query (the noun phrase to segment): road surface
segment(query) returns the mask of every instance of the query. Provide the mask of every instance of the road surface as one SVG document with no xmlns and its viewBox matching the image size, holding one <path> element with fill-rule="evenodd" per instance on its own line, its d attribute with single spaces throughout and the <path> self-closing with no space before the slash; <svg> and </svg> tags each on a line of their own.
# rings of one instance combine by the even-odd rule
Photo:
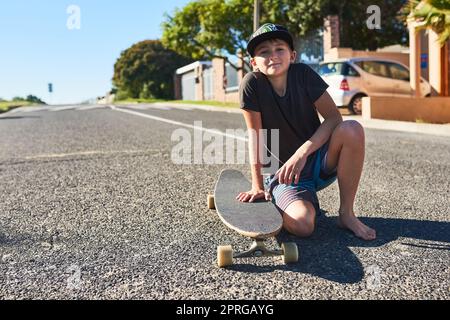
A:
<svg viewBox="0 0 450 320">
<path fill-rule="evenodd" d="M 236 168 L 249 174 L 247 164 L 204 164 L 175 164 L 172 160 L 173 149 L 178 143 L 172 135 L 190 133 L 192 146 L 203 151 L 208 144 L 195 145 L 193 126 L 202 126 L 204 136 L 209 130 L 245 129 L 242 115 L 232 113 L 145 106 L 67 106 L 20 109 L 0 116 L 0 298 L 53 299 L 450 299 L 450 139 L 446 137 L 367 129 L 365 166 L 355 208 L 364 222 L 377 230 L 378 240 L 365 242 L 336 227 L 335 222 L 339 203 L 337 183 L 319 193 L 323 214 L 318 220 L 317 230 L 310 239 L 299 239 L 283 232 L 278 240 L 297 242 L 301 260 L 295 265 L 283 265 L 281 258 L 243 259 L 227 270 L 216 267 L 216 246 L 229 244 L 244 250 L 250 242 L 223 225 L 217 215 L 206 208 L 206 195 L 213 191 L 216 178 L 223 168 Z M 275 240 L 268 245 L 275 247 Z"/>
</svg>

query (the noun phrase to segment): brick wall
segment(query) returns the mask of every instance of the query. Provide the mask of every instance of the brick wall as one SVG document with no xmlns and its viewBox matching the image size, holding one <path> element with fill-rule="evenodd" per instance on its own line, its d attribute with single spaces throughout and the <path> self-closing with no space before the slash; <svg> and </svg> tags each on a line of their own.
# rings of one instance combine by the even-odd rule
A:
<svg viewBox="0 0 450 320">
<path fill-rule="evenodd" d="M 224 83 L 225 71 L 225 63 L 223 59 L 217 58 L 212 59 L 214 86 L 214 91 L 213 98 L 212 100 L 224 102 L 226 98 L 225 93 Z"/>
<path fill-rule="evenodd" d="M 339 19 L 337 15 L 329 15 L 331 16 L 327 16 L 324 20 L 324 31 L 323 38 L 324 50 L 324 54 L 328 53 L 330 49 L 334 48 L 339 47 L 340 44 Z"/>
<path fill-rule="evenodd" d="M 223 102 L 239 102 L 239 94 L 237 90 L 229 91 L 227 93 L 226 86 L 226 75 L 225 60 L 220 58 L 216 58 L 212 61 L 214 76 L 214 92 L 212 100 Z M 239 85 L 244 76 L 243 63 L 240 59 L 237 67 L 241 69 L 237 71 L 238 81 Z"/>
</svg>

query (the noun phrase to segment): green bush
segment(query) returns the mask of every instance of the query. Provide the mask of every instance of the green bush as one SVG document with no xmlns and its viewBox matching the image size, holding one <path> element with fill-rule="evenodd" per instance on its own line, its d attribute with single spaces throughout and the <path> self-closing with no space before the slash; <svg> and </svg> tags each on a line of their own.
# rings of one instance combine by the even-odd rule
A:
<svg viewBox="0 0 450 320">
<path fill-rule="evenodd" d="M 138 43 L 123 52 L 115 64 L 114 67 L 113 86 L 120 92 L 126 92 L 128 95 L 120 94 L 120 98 L 130 98 L 137 99 L 142 97 L 164 99 L 171 99 L 174 95 L 174 82 L 173 77 L 176 69 L 193 61 L 182 56 L 171 50 L 166 49 L 159 40 L 147 40 Z"/>
</svg>

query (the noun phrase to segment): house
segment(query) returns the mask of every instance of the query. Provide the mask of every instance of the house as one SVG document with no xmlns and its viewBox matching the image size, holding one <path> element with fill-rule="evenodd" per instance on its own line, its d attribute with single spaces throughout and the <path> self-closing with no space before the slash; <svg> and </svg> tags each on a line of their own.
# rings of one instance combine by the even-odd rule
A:
<svg viewBox="0 0 450 320">
<path fill-rule="evenodd" d="M 237 102 L 239 98 L 238 95 L 239 84 L 244 75 L 244 70 L 249 70 L 241 59 L 237 64 L 238 70 L 229 63 L 226 63 L 224 59 L 216 58 L 211 61 L 198 61 L 177 69 L 175 76 L 175 98 L 178 100 L 185 100 L 194 101 L 211 100 L 225 102 Z"/>
</svg>

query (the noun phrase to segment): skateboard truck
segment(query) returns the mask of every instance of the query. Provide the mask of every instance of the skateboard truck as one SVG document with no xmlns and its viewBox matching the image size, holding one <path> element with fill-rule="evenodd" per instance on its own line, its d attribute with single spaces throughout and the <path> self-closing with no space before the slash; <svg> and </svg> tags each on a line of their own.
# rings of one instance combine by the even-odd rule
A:
<svg viewBox="0 0 450 320">
<path fill-rule="evenodd" d="M 255 239 L 252 245 L 249 250 L 239 253 L 235 253 L 233 254 L 233 258 L 240 258 L 257 257 L 261 257 L 278 256 L 283 255 L 283 254 L 282 250 L 271 250 L 267 249 L 267 248 L 262 240 L 259 240 Z"/>
<path fill-rule="evenodd" d="M 233 259 L 238 258 L 265 257 L 278 256 L 282 256 L 284 263 L 294 263 L 298 261 L 298 249 L 296 243 L 282 243 L 281 250 L 269 250 L 265 245 L 264 241 L 255 239 L 253 243 L 249 250 L 242 252 L 234 252 L 234 251 L 231 245 L 217 247 L 217 263 L 219 267 L 225 267 L 233 265 Z"/>
</svg>

